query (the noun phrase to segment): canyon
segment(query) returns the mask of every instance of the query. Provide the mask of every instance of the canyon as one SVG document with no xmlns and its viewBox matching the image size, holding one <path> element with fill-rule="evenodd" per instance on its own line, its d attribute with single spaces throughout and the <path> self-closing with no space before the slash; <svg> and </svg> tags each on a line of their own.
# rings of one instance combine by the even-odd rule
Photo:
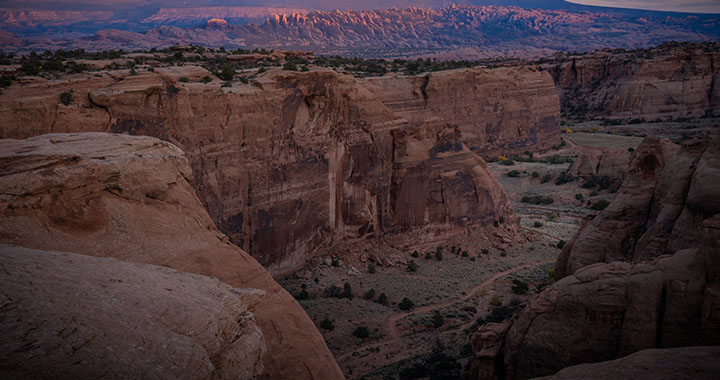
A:
<svg viewBox="0 0 720 380">
<path fill-rule="evenodd" d="M 333 242 L 374 237 L 391 239 L 396 245 L 437 241 L 459 233 L 486 233 L 498 219 L 513 220 L 512 210 L 498 182 L 488 173 L 483 158 L 547 147 L 558 143 L 559 103 L 549 74 L 532 69 L 463 70 L 408 78 L 357 79 L 325 69 L 302 74 L 273 69 L 259 76 L 253 83 L 226 89 L 217 84 L 183 83 L 180 78 L 196 80 L 211 74 L 201 67 L 169 67 L 134 76 L 112 72 L 103 78 L 80 76 L 69 81 L 49 83 L 44 81 L 9 89 L 2 96 L 1 119 L 3 137 L 24 138 L 45 133 L 98 131 L 147 135 L 170 141 L 185 151 L 193 167 L 195 190 L 220 230 L 276 275 L 300 269 L 307 258 Z M 60 93 L 72 88 L 78 102 L 66 106 L 56 102 Z"/>
<path fill-rule="evenodd" d="M 559 54 L 534 62 L 515 62 L 412 74 L 408 62 L 382 75 L 350 69 L 378 62 L 336 65 L 326 57 L 296 52 L 230 52 L 189 47 L 86 60 L 79 73 L 52 70 L 50 55 L 40 56 L 36 75 L 27 75 L 29 59 L 10 57 L 0 66 L 10 79 L 0 94 L 0 278 L 5 305 L 2 364 L 18 376 L 46 373 L 159 377 L 333 379 L 429 372 L 481 379 L 612 377 L 620 372 L 710 379 L 716 371 L 719 317 L 720 141 L 718 137 L 717 44 L 669 44 L 646 50 Z M 467 346 L 463 365 L 448 356 L 440 339 Z M 646 132 L 676 121 L 687 134 L 644 136 Z M 530 204 L 536 188 L 551 193 L 550 203 Z M 47 349 L 54 357 L 39 365 L 31 358 Z M 616 187 L 584 186 L 606 176 Z M 117 354 L 108 347 L 123 343 Z"/>
</svg>

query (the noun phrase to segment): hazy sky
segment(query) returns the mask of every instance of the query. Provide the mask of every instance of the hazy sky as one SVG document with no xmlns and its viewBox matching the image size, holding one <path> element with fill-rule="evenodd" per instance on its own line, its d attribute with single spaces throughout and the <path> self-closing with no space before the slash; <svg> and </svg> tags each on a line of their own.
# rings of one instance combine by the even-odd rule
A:
<svg viewBox="0 0 720 380">
<path fill-rule="evenodd" d="M 674 11 L 687 12 L 720 13 L 720 0 L 566 0 L 575 3 L 591 5 L 616 7 L 644 9 L 653 10 Z"/>
</svg>

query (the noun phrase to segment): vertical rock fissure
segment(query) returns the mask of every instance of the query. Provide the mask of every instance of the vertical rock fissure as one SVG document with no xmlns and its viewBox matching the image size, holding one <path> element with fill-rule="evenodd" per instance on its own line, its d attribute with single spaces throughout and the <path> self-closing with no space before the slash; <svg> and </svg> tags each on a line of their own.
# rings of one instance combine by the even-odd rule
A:
<svg viewBox="0 0 720 380">
<path fill-rule="evenodd" d="M 663 346 L 662 342 L 663 336 L 663 328 L 666 305 L 667 292 L 667 288 L 664 286 L 662 290 L 660 303 L 658 307 L 657 314 L 657 327 L 655 341 L 655 348 L 662 348 Z"/>
</svg>

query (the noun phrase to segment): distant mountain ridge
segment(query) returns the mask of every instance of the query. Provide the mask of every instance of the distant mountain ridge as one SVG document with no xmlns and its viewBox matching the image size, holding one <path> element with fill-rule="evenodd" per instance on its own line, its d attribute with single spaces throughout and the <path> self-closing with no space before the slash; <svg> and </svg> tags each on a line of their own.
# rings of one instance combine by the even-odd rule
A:
<svg viewBox="0 0 720 380">
<path fill-rule="evenodd" d="M 312 50 L 321 53 L 375 57 L 393 57 L 417 55 L 454 54 L 453 58 L 483 58 L 497 56 L 540 57 L 559 51 L 589 51 L 605 48 L 639 48 L 653 46 L 669 40 L 688 41 L 720 41 L 720 15 L 691 15 L 661 12 L 596 12 L 521 8 L 513 6 L 483 6 L 453 5 L 442 9 L 433 9 L 412 7 L 375 10 L 304 12 L 300 9 L 285 8 L 281 14 L 270 15 L 272 8 L 222 9 L 228 17 L 254 17 L 263 21 L 247 24 L 228 22 L 206 22 L 215 16 L 215 8 L 192 8 L 192 12 L 163 11 L 145 19 L 146 24 L 158 26 L 141 32 L 131 27 L 101 30 L 89 37 L 60 39 L 26 38 L 17 46 L 0 45 L 6 51 L 55 49 L 80 47 L 91 50 L 125 49 L 131 50 L 182 44 L 189 44 L 233 48 L 267 48 Z M 182 22 L 195 26 L 182 28 Z"/>
</svg>

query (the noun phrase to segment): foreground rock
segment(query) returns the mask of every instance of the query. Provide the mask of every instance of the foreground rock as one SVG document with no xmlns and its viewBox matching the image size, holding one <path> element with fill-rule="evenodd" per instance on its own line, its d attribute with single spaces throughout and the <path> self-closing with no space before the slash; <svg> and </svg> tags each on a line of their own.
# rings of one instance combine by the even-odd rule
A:
<svg viewBox="0 0 720 380">
<path fill-rule="evenodd" d="M 688 347 L 686 348 L 664 349 L 652 349 L 644 350 L 621 359 L 601 363 L 577 365 L 562 370 L 555 375 L 541 378 L 543 380 L 573 380 L 577 379 L 614 380 L 651 378 L 655 380 L 715 380 L 720 370 L 720 347 Z"/>
<path fill-rule="evenodd" d="M 315 378 L 342 378 L 342 374 L 313 323 L 291 296 L 278 285 L 258 262 L 230 242 L 215 227 L 192 188 L 192 172 L 183 152 L 171 144 L 147 137 L 135 137 L 98 133 L 46 135 L 26 140 L 0 140 L 0 242 L 44 250 L 56 250 L 169 267 L 183 271 L 215 277 L 233 287 L 262 289 L 267 295 L 256 305 L 254 314 L 266 340 L 268 354 L 263 357 L 265 372 L 272 378 L 306 379 Z"/>
<path fill-rule="evenodd" d="M 107 131 L 152 136 L 175 143 L 187 153 L 194 172 L 194 187 L 215 223 L 236 244 L 254 256 L 274 274 L 286 274 L 300 267 L 318 250 L 339 240 L 384 237 L 399 246 L 442 240 L 452 235 L 471 233 L 494 235 L 493 222 L 502 218 L 513 222 L 512 208 L 502 188 L 486 168 L 481 156 L 546 148 L 559 142 L 559 101 L 549 74 L 528 69 L 461 70 L 418 77 L 361 80 L 329 70 L 298 72 L 270 70 L 248 84 L 234 83 L 232 88 L 222 88 L 219 79 L 208 84 L 198 83 L 208 72 L 196 66 L 164 68 L 134 76 L 112 72 L 124 79 L 79 77 L 69 81 L 39 82 L 24 87 L 13 86 L 0 96 L 0 136 L 20 138 L 52 132 Z M 60 93 L 73 87 L 76 102 L 66 106 L 58 103 Z"/>
<path fill-rule="evenodd" d="M 204 276 L 192 275 L 160 267 L 66 253 L 39 251 L 18 247 L 0 245 L 0 285 L 3 301 L 3 311 L 0 315 L 0 372 L 3 378 L 142 378 L 175 379 L 183 378 L 252 379 L 262 373 L 262 358 L 265 353 L 265 342 L 246 303 L 227 285 Z"/>
</svg>

